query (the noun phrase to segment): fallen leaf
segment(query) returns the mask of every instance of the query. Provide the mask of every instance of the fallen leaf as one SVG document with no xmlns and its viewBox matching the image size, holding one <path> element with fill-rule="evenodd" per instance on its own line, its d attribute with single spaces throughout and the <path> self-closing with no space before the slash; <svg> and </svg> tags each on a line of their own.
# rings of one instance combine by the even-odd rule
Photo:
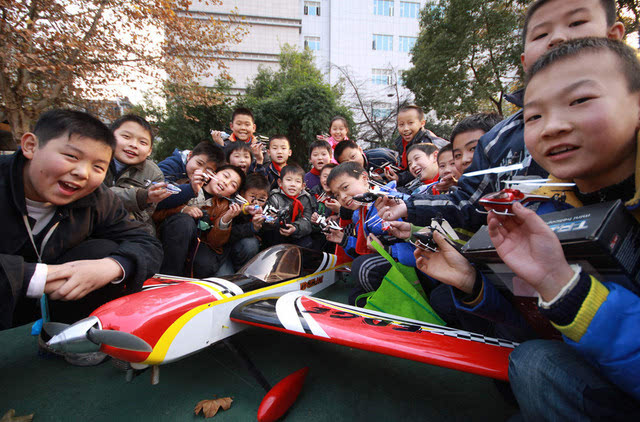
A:
<svg viewBox="0 0 640 422">
<path fill-rule="evenodd" d="M 202 411 L 203 415 L 207 418 L 213 417 L 218 411 L 221 407 L 224 410 L 228 410 L 232 403 L 233 399 L 230 397 L 226 397 L 224 398 L 220 398 L 207 400 L 203 400 L 198 402 L 194 410 L 195 414 L 198 415 Z"/>
<path fill-rule="evenodd" d="M 32 414 L 21 416 L 15 416 L 15 409 L 11 409 L 5 413 L 0 420 L 0 422 L 29 422 L 33 420 L 34 414 Z"/>
</svg>

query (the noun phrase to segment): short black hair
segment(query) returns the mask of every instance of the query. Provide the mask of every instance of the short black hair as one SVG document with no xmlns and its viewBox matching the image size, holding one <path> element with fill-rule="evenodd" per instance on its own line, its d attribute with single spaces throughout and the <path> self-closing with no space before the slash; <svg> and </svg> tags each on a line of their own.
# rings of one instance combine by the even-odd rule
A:
<svg viewBox="0 0 640 422">
<path fill-rule="evenodd" d="M 244 187 L 244 191 L 251 189 L 255 189 L 262 190 L 266 191 L 268 193 L 270 188 L 270 184 L 266 176 L 262 174 L 258 173 L 251 173 L 246 176 Z"/>
<path fill-rule="evenodd" d="M 424 110 L 419 106 L 414 104 L 410 104 L 412 105 L 407 105 L 402 107 L 398 112 L 398 114 L 406 111 L 415 110 L 418 114 L 418 116 L 420 120 L 424 120 L 425 116 Z"/>
<path fill-rule="evenodd" d="M 411 146 L 407 151 L 407 158 L 409 154 L 409 153 L 414 150 L 419 150 L 423 152 L 428 156 L 439 150 L 438 149 L 437 146 L 431 143 L 419 143 Z"/>
<path fill-rule="evenodd" d="M 443 153 L 448 152 L 454 153 L 453 152 L 453 146 L 451 142 L 440 148 L 437 158 L 438 162 L 439 162 L 441 157 Z"/>
<path fill-rule="evenodd" d="M 235 193 L 239 192 L 244 189 L 245 182 L 246 180 L 246 176 L 243 170 L 240 168 L 236 166 L 229 164 L 225 164 L 216 169 L 216 173 L 229 169 L 235 172 L 239 175 L 241 180 L 237 190 Z"/>
<path fill-rule="evenodd" d="M 325 164 L 321 170 L 319 171 L 321 172 L 325 170 L 326 169 L 332 170 L 334 168 L 338 166 L 338 164 L 331 162 L 332 163 Z"/>
<path fill-rule="evenodd" d="M 253 123 L 255 124 L 255 119 L 253 114 L 251 110 L 247 108 L 241 107 L 235 109 L 232 114 L 231 121 L 232 122 L 234 121 L 236 116 L 241 115 L 245 115 L 251 117 Z"/>
<path fill-rule="evenodd" d="M 359 149 L 359 147 L 357 143 L 353 141 L 347 140 L 345 140 L 340 142 L 335 146 L 334 153 L 335 160 L 338 161 L 338 158 L 342 155 L 345 150 L 350 148 Z"/>
<path fill-rule="evenodd" d="M 366 172 L 363 167 L 358 164 L 354 162 L 347 162 L 340 164 L 331 170 L 326 182 L 330 188 L 332 182 L 337 178 L 343 175 L 347 175 L 356 179 L 359 179 L 363 173 L 366 174 Z"/>
<path fill-rule="evenodd" d="M 473 115 L 467 116 L 454 126 L 450 136 L 451 143 L 453 143 L 455 137 L 462 133 L 477 130 L 481 130 L 485 133 L 489 131 L 502 120 L 501 116 L 495 113 L 479 113 Z"/>
<path fill-rule="evenodd" d="M 640 91 L 640 63 L 635 50 L 623 42 L 606 38 L 594 38 L 593 37 L 570 40 L 559 45 L 546 53 L 535 62 L 527 76 L 526 87 L 535 75 L 541 71 L 554 64 L 565 59 L 575 57 L 581 54 L 606 51 L 613 53 L 618 59 L 619 66 L 627 82 L 628 91 L 634 93 Z"/>
<path fill-rule="evenodd" d="M 110 126 L 111 131 L 114 132 L 122 125 L 127 122 L 132 122 L 136 123 L 144 128 L 149 134 L 151 145 L 153 145 L 154 136 L 153 129 L 149 123 L 143 117 L 133 114 L 127 114 L 120 117 L 113 122 Z"/>
<path fill-rule="evenodd" d="M 109 146 L 113 151 L 116 145 L 116 140 L 111 130 L 97 118 L 87 113 L 80 111 L 65 109 L 54 109 L 41 114 L 35 125 L 33 132 L 37 138 L 39 146 L 42 147 L 50 140 L 65 135 L 69 137 L 76 135 L 80 138 L 89 138 L 103 143 Z"/>
<path fill-rule="evenodd" d="M 334 116 L 331 120 L 329 126 L 329 131 L 335 121 L 342 121 L 347 130 L 347 136 L 350 132 L 350 131 L 348 123 L 346 119 L 346 118 L 343 117 L 338 115 L 339 116 Z"/>
<path fill-rule="evenodd" d="M 526 12 L 522 32 L 522 46 L 524 47 L 526 43 L 526 39 L 528 32 L 528 26 L 533 15 L 543 6 L 553 0 L 537 0 L 530 5 Z M 617 19 L 616 0 L 600 0 L 600 3 L 605 14 L 606 22 L 609 27 L 613 26 Z"/>
<path fill-rule="evenodd" d="M 309 149 L 309 153 L 310 157 L 312 153 L 314 149 L 321 148 L 327 150 L 330 156 L 332 153 L 332 148 L 328 141 L 322 140 L 314 140 L 310 145 Z"/>
<path fill-rule="evenodd" d="M 297 175 L 301 176 L 304 182 L 305 172 L 299 165 L 295 164 L 288 164 L 282 168 L 280 174 L 280 179 L 283 179 L 286 175 L 290 174 Z"/>
<path fill-rule="evenodd" d="M 233 152 L 240 151 L 247 151 L 250 155 L 252 161 L 254 159 L 253 152 L 250 145 L 245 142 L 234 142 L 230 144 L 230 145 L 226 150 L 226 162 L 229 162 L 230 157 Z"/>
<path fill-rule="evenodd" d="M 289 140 L 286 135 L 281 134 L 278 134 L 274 135 L 269 138 L 268 147 L 270 147 L 271 143 L 273 140 L 282 139 L 286 140 L 289 146 L 290 149 L 291 147 L 291 145 Z"/>
<path fill-rule="evenodd" d="M 205 155 L 208 161 L 213 162 L 218 166 L 219 165 L 224 164 L 225 160 L 224 150 L 219 146 L 207 141 L 204 141 L 199 143 L 195 146 L 191 152 L 191 156 L 201 155 Z"/>
</svg>

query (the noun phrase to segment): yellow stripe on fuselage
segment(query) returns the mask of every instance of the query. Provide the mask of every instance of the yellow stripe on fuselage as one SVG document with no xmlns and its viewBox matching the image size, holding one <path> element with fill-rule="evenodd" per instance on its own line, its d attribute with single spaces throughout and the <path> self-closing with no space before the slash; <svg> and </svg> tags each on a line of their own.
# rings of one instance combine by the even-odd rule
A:
<svg viewBox="0 0 640 422">
<path fill-rule="evenodd" d="M 188 311 L 177 319 L 163 334 L 158 341 L 150 354 L 142 364 L 156 365 L 162 363 L 173 341 L 182 328 L 194 317 L 199 313 L 210 307 L 233 301 L 271 290 L 275 288 L 286 286 L 293 283 L 299 282 L 300 280 L 316 276 L 348 265 L 350 264 L 346 263 L 335 267 L 330 267 L 329 269 L 291 280 L 287 282 L 279 283 L 245 293 L 241 295 L 227 297 L 227 298 L 206 303 Z M 214 288 L 207 284 L 199 282 L 189 282 L 195 284 L 204 284 L 209 288 Z"/>
</svg>

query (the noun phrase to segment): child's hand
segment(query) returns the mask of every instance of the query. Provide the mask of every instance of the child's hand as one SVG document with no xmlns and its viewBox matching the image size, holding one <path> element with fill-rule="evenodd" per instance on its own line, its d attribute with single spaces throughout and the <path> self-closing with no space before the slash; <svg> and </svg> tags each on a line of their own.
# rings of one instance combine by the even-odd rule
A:
<svg viewBox="0 0 640 422">
<path fill-rule="evenodd" d="M 252 142 L 251 147 L 252 152 L 257 164 L 263 164 L 264 160 L 263 150 L 263 146 L 261 142 L 260 143 L 257 139 Z"/>
<path fill-rule="evenodd" d="M 337 200 L 333 198 L 329 198 L 324 202 L 327 208 L 329 208 L 332 212 L 336 214 L 339 213 L 340 209 L 340 205 L 338 201 Z"/>
<path fill-rule="evenodd" d="M 122 278 L 123 274 L 122 269 L 116 261 L 110 258 L 95 260 L 86 260 L 74 261 L 59 265 L 52 265 L 48 266 L 47 281 L 45 287 L 45 293 L 50 294 L 50 298 L 54 300 L 77 300 L 83 297 L 89 293 L 102 287 L 112 281 Z"/>
<path fill-rule="evenodd" d="M 439 182 L 435 185 L 435 188 L 440 192 L 444 192 L 448 191 L 451 187 L 456 185 L 458 181 L 454 178 L 453 174 L 449 174 L 447 175 L 442 177 Z"/>
<path fill-rule="evenodd" d="M 488 214 L 488 226 L 489 234 L 498 254 L 507 266 L 519 277 L 536 289 L 544 301 L 551 301 L 571 279 L 574 273 L 566 260 L 560 243 L 556 235 L 542 219 L 532 211 L 527 209 L 521 203 L 515 203 L 511 209 L 516 216 L 500 216 L 493 212 Z"/>
<path fill-rule="evenodd" d="M 399 221 L 388 221 L 390 226 L 387 232 L 392 235 L 398 238 L 406 240 L 410 238 L 412 234 L 411 229 L 411 224 L 407 222 Z"/>
<path fill-rule="evenodd" d="M 390 181 L 395 180 L 397 181 L 399 177 L 398 176 L 395 171 L 389 168 L 385 168 L 384 171 L 384 176 Z"/>
<path fill-rule="evenodd" d="M 200 190 L 204 184 L 206 179 L 204 175 L 203 171 L 198 169 L 194 171 L 192 178 L 190 182 L 192 188 L 195 194 L 198 194 Z"/>
<path fill-rule="evenodd" d="M 367 248 L 373 253 L 377 252 L 376 251 L 372 244 L 374 241 L 378 243 L 379 244 L 381 244 L 380 240 L 372 233 L 369 233 L 368 237 L 367 238 Z"/>
<path fill-rule="evenodd" d="M 317 212 L 313 212 L 312 216 L 311 217 L 310 221 L 314 224 L 318 221 L 319 216 Z"/>
<path fill-rule="evenodd" d="M 200 218 L 204 215 L 201 209 L 197 207 L 193 206 L 185 206 L 181 211 L 181 212 L 190 216 L 196 219 Z"/>
<path fill-rule="evenodd" d="M 322 134 L 318 135 L 316 135 L 316 139 L 322 141 L 326 141 L 329 137 L 329 136 Z"/>
<path fill-rule="evenodd" d="M 337 244 L 341 243 L 344 237 L 344 233 L 342 230 L 330 229 L 329 228 L 329 232 L 325 234 L 327 240 L 333 243 Z"/>
<path fill-rule="evenodd" d="M 221 131 L 211 131 L 211 136 L 214 143 L 220 146 L 223 146 L 224 148 L 224 140 L 223 140 L 221 135 Z"/>
<path fill-rule="evenodd" d="M 172 195 L 170 191 L 166 189 L 167 184 L 166 182 L 162 182 L 149 186 L 147 193 L 147 203 L 157 203 Z"/>
<path fill-rule="evenodd" d="M 452 286 L 468 294 L 472 293 L 476 277 L 476 271 L 471 265 L 454 247 L 449 244 L 439 232 L 435 231 L 433 237 L 438 246 L 439 252 L 426 251 L 416 248 L 414 255 L 416 258 L 416 267 L 426 274 L 441 282 Z"/>
<path fill-rule="evenodd" d="M 265 220 L 265 216 L 264 215 L 260 213 L 261 214 L 255 214 L 252 219 L 253 228 L 255 232 L 256 232 L 260 231 L 262 227 Z"/>
<path fill-rule="evenodd" d="M 253 216 L 262 213 L 262 208 L 259 206 L 251 205 L 247 205 L 247 208 L 245 208 L 247 213 L 248 214 Z"/>
<path fill-rule="evenodd" d="M 282 236 L 291 236 L 297 229 L 294 225 L 290 224 L 286 224 L 285 227 L 281 227 L 279 231 Z"/>
<path fill-rule="evenodd" d="M 407 209 L 406 205 L 404 201 L 397 200 L 394 198 L 382 196 L 376 200 L 375 205 L 379 216 L 386 221 L 394 221 L 408 216 Z"/>
<path fill-rule="evenodd" d="M 229 224 L 236 217 L 242 212 L 242 206 L 236 203 L 232 203 L 227 211 L 223 215 L 220 220 L 220 223 L 225 224 Z"/>
</svg>

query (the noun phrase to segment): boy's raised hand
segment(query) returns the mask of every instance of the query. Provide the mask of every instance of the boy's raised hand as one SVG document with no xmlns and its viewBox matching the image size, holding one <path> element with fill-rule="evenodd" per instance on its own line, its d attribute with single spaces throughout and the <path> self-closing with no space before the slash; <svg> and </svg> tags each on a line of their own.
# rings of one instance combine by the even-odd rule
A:
<svg viewBox="0 0 640 422">
<path fill-rule="evenodd" d="M 574 272 L 566 261 L 560 242 L 555 234 L 547 224 L 536 214 L 519 203 L 515 203 L 511 209 L 516 216 L 505 216 L 490 212 L 488 218 L 488 231 L 497 252 L 502 260 L 515 274 L 533 287 L 539 292 L 543 300 L 549 301 L 556 297 L 563 287 L 572 279 Z"/>
<path fill-rule="evenodd" d="M 385 168 L 384 171 L 384 175 L 389 181 L 396 180 L 396 182 L 399 178 L 399 177 L 395 171 L 389 168 Z"/>
<path fill-rule="evenodd" d="M 311 222 L 315 224 L 318 220 L 319 216 L 317 212 L 313 212 L 311 217 L 310 220 Z"/>
<path fill-rule="evenodd" d="M 261 213 L 257 214 L 255 214 L 252 218 L 252 222 L 254 231 L 256 232 L 260 231 L 262 227 L 265 220 L 265 216 Z"/>
<path fill-rule="evenodd" d="M 170 191 L 166 189 L 167 184 L 166 182 L 162 182 L 149 186 L 147 193 L 147 203 L 157 203 L 172 195 Z"/>
<path fill-rule="evenodd" d="M 281 227 L 279 231 L 282 236 L 291 236 L 297 229 L 294 225 L 290 224 L 286 224 L 285 227 Z"/>
<path fill-rule="evenodd" d="M 221 131 L 211 131 L 211 136 L 214 143 L 220 146 L 224 147 L 224 140 L 223 140 L 221 135 Z"/>
<path fill-rule="evenodd" d="M 94 260 L 80 260 L 58 265 L 48 265 L 47 281 L 45 287 L 45 293 L 49 294 L 52 300 L 77 300 L 115 280 L 122 278 L 123 274 L 122 269 L 118 263 L 113 259 L 109 258 Z"/>
<path fill-rule="evenodd" d="M 376 200 L 375 205 L 378 211 L 378 215 L 382 218 L 387 221 L 394 221 L 408 216 L 407 209 L 406 205 L 404 201 L 400 201 L 390 197 L 382 196 Z"/>
<path fill-rule="evenodd" d="M 199 169 L 194 171 L 192 178 L 190 182 L 192 188 L 195 194 L 198 194 L 200 190 L 204 184 L 206 179 L 202 170 Z"/>
<path fill-rule="evenodd" d="M 471 265 L 467 259 L 463 256 L 438 232 L 434 230 L 433 237 L 438 246 L 438 252 L 427 251 L 416 248 L 414 255 L 416 259 L 416 267 L 423 272 L 433 278 L 441 282 L 449 285 L 469 294 L 473 292 L 476 276 L 476 271 Z"/>
<path fill-rule="evenodd" d="M 229 224 L 236 217 L 242 212 L 242 206 L 236 203 L 232 203 L 229 208 L 223 215 L 221 218 L 220 223 L 225 224 Z"/>
<path fill-rule="evenodd" d="M 325 204 L 333 213 L 338 214 L 340 210 L 340 205 L 338 201 L 337 200 L 333 198 L 329 198 L 324 202 Z"/>
<path fill-rule="evenodd" d="M 257 139 L 253 139 L 255 140 L 251 143 L 251 148 L 252 152 L 257 164 L 263 164 L 264 160 L 263 149 L 263 144 L 259 141 Z"/>
<path fill-rule="evenodd" d="M 404 239 L 405 240 L 410 238 L 412 234 L 411 228 L 411 224 L 407 222 L 399 221 L 388 221 L 389 225 L 388 233 L 400 239 Z"/>
<path fill-rule="evenodd" d="M 342 230 L 330 229 L 329 228 L 329 232 L 325 234 L 327 240 L 333 243 L 337 244 L 341 243 L 345 234 Z"/>
</svg>

